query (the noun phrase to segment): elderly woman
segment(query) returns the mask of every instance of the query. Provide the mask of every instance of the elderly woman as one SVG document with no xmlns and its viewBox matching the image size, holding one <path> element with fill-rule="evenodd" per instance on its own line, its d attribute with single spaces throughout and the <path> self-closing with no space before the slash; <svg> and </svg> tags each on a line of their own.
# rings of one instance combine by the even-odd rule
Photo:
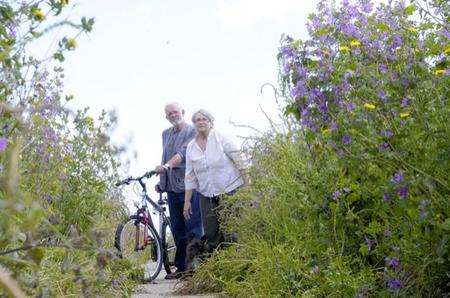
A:
<svg viewBox="0 0 450 298">
<path fill-rule="evenodd" d="M 207 248 L 210 252 L 219 245 L 223 240 L 223 236 L 219 228 L 219 215 L 217 211 L 219 204 L 219 195 L 224 194 L 232 195 L 240 186 L 248 184 L 246 168 L 240 149 L 231 139 L 224 135 L 213 129 L 214 119 L 210 113 L 202 109 L 194 113 L 192 117 L 192 121 L 197 132 L 196 137 L 187 145 L 186 154 L 185 191 L 184 216 L 188 219 L 192 214 L 191 199 L 194 188 L 199 192 L 200 202 L 200 209 Z"/>
</svg>

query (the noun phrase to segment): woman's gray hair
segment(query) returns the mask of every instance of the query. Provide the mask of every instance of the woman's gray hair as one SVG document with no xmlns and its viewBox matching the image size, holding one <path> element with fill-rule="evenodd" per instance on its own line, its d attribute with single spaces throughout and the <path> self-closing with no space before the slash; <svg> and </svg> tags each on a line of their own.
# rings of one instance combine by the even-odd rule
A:
<svg viewBox="0 0 450 298">
<path fill-rule="evenodd" d="M 194 124 L 194 119 L 197 114 L 200 114 L 207 118 L 213 125 L 214 121 L 214 118 L 211 113 L 204 109 L 199 109 L 192 114 L 192 118 L 191 119 Z"/>
</svg>

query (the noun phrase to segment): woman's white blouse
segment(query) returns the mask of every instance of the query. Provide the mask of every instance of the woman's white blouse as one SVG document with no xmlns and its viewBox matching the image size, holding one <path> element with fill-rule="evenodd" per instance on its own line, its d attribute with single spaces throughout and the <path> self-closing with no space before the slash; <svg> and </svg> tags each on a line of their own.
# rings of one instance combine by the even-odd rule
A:
<svg viewBox="0 0 450 298">
<path fill-rule="evenodd" d="M 244 181 L 240 174 L 239 170 L 246 168 L 241 152 L 236 143 L 226 136 L 212 129 L 208 136 L 206 150 L 202 151 L 194 139 L 187 145 L 186 154 L 186 163 L 185 186 L 186 190 L 195 189 L 205 196 L 210 197 L 216 196 L 220 194 L 227 193 L 242 185 Z"/>
</svg>

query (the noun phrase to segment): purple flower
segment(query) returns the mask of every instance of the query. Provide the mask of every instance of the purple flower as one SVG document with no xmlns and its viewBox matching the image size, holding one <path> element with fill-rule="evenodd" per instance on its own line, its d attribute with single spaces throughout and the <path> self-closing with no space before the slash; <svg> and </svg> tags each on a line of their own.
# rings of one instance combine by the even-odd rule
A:
<svg viewBox="0 0 450 298">
<path fill-rule="evenodd" d="M 299 80 L 294 88 L 292 88 L 291 92 L 291 96 L 294 98 L 300 97 L 304 97 L 307 93 L 307 89 L 306 88 L 305 83 L 303 80 Z"/>
<path fill-rule="evenodd" d="M 387 286 L 392 290 L 397 290 L 401 288 L 402 288 L 402 284 L 399 278 L 394 278 L 396 279 L 391 279 L 387 281 Z"/>
<path fill-rule="evenodd" d="M 346 106 L 346 109 L 349 111 L 353 111 L 355 109 L 355 105 L 354 104 L 350 102 L 350 104 L 349 102 Z"/>
<path fill-rule="evenodd" d="M 374 241 L 371 240 L 365 236 L 365 238 L 364 236 L 366 244 L 368 248 L 369 253 L 371 251 L 373 247 Z"/>
<path fill-rule="evenodd" d="M 395 35 L 394 38 L 392 46 L 394 49 L 399 47 L 402 45 L 402 41 L 403 42 L 401 37 L 399 36 L 401 35 Z"/>
<path fill-rule="evenodd" d="M 290 70 L 290 63 L 286 62 L 287 63 L 284 63 L 282 70 L 283 75 L 285 75 L 289 74 Z"/>
<path fill-rule="evenodd" d="M 1 163 L 0 165 L 0 174 L 3 173 L 4 169 L 4 167 Z"/>
<path fill-rule="evenodd" d="M 290 59 L 294 57 L 294 53 L 291 47 L 289 46 L 282 46 L 280 50 L 280 51 L 282 55 L 285 59 Z"/>
<path fill-rule="evenodd" d="M 385 151 L 389 148 L 389 143 L 385 142 L 381 143 L 379 146 L 379 150 L 380 152 Z"/>
<path fill-rule="evenodd" d="M 372 11 L 373 7 L 373 3 L 369 0 L 370 1 L 365 1 L 362 3 L 361 4 L 361 10 L 366 13 L 370 13 Z"/>
<path fill-rule="evenodd" d="M 388 70 L 387 66 L 384 64 L 379 64 L 378 68 L 381 73 L 386 73 Z"/>
<path fill-rule="evenodd" d="M 383 194 L 383 199 L 386 203 L 387 202 L 391 200 L 391 197 L 389 193 L 385 192 Z"/>
<path fill-rule="evenodd" d="M 301 66 L 297 66 L 297 72 L 300 77 L 306 77 L 307 73 L 307 70 Z"/>
<path fill-rule="evenodd" d="M 351 142 L 351 137 L 348 135 L 344 135 L 342 139 L 342 143 L 345 145 L 349 145 Z"/>
<path fill-rule="evenodd" d="M 6 148 L 8 143 L 8 139 L 3 137 L 0 137 L 0 152 L 4 151 Z"/>
<path fill-rule="evenodd" d="M 396 184 L 397 184 L 401 183 L 404 179 L 403 171 L 399 170 L 399 171 L 395 173 L 393 177 L 391 179 L 391 183 Z"/>
<path fill-rule="evenodd" d="M 397 191 L 397 193 L 402 199 L 406 199 L 408 196 L 408 186 L 402 186 L 404 187 L 400 187 Z"/>
<path fill-rule="evenodd" d="M 386 257 L 385 259 L 386 265 L 393 268 L 397 268 L 399 265 L 399 259 L 395 257 Z"/>
<path fill-rule="evenodd" d="M 391 233 L 390 229 L 385 229 L 384 234 L 385 237 L 390 237 L 392 233 Z"/>
<path fill-rule="evenodd" d="M 387 100 L 387 96 L 385 91 L 384 90 L 380 90 L 382 91 L 379 91 L 377 95 L 381 101 L 382 100 L 384 102 L 388 101 Z"/>
<path fill-rule="evenodd" d="M 401 107 L 406 107 L 409 103 L 409 99 L 406 97 L 402 99 L 401 103 Z"/>
<path fill-rule="evenodd" d="M 334 121 L 332 121 L 331 126 L 331 130 L 333 131 L 337 130 L 337 126 L 338 127 L 336 122 Z"/>
<path fill-rule="evenodd" d="M 390 138 L 393 136 L 393 132 L 390 130 L 382 130 L 380 133 L 380 135 L 389 139 Z"/>
<path fill-rule="evenodd" d="M 340 196 L 341 196 L 341 192 L 339 190 L 335 191 L 332 195 L 332 199 L 335 201 L 337 201 Z"/>
</svg>

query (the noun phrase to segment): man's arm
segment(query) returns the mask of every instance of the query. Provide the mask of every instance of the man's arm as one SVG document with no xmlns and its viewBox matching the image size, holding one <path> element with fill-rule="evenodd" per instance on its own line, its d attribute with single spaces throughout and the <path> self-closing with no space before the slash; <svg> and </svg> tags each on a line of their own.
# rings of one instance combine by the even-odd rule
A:
<svg viewBox="0 0 450 298">
<path fill-rule="evenodd" d="M 186 150 L 188 145 L 194 137 L 195 137 L 196 133 L 195 129 L 191 129 L 189 133 L 186 136 L 183 143 L 177 152 L 171 160 L 174 159 L 173 162 L 175 162 L 174 168 L 183 162 L 186 162 L 186 157 L 185 159 L 186 154 Z"/>
</svg>

